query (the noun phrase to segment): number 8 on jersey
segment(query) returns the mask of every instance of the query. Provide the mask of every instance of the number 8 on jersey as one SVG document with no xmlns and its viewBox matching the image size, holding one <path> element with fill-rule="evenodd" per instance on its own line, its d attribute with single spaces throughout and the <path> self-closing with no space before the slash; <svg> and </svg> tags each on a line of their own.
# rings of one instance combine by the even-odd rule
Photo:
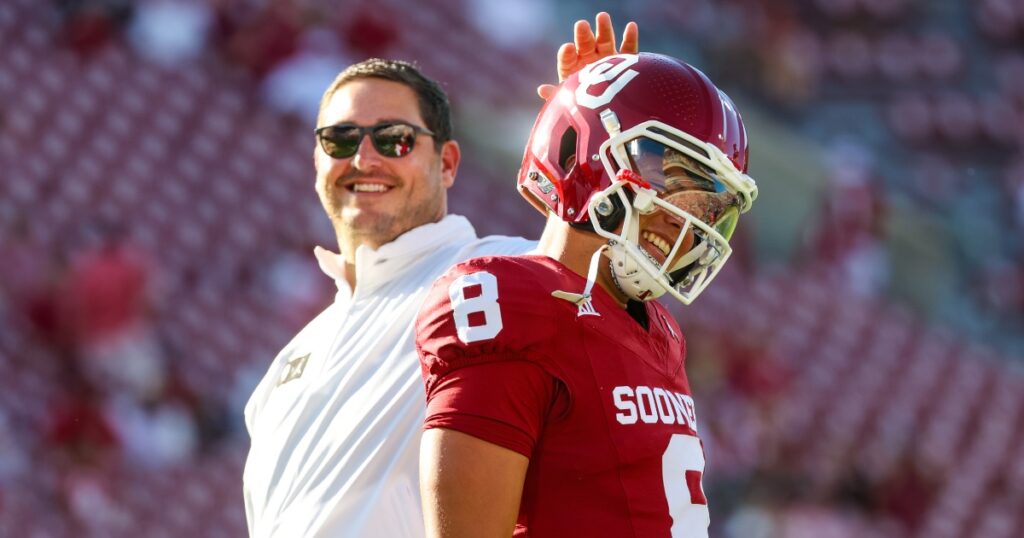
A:
<svg viewBox="0 0 1024 538">
<path fill-rule="evenodd" d="M 454 280 L 449 287 L 449 295 L 458 337 L 465 344 L 491 339 L 498 335 L 503 326 L 498 300 L 497 278 L 489 272 L 482 271 L 463 275 Z"/>
</svg>

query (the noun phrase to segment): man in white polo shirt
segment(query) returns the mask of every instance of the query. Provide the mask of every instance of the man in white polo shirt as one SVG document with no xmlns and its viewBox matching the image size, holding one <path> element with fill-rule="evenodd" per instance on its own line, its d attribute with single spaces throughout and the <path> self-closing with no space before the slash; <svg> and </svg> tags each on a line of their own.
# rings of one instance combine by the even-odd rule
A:
<svg viewBox="0 0 1024 538">
<path fill-rule="evenodd" d="M 277 356 L 244 409 L 252 444 L 243 477 L 248 529 L 253 537 L 400 537 L 424 535 L 418 487 L 418 453 L 426 399 L 413 342 L 413 320 L 434 279 L 455 263 L 480 255 L 524 253 L 534 244 L 521 238 L 496 237 L 478 238 L 466 218 L 447 214 L 446 190 L 453 184 L 460 159 L 459 145 L 453 140 L 448 99 L 440 87 L 408 63 L 375 59 L 356 64 L 343 71 L 322 97 L 315 153 L 316 189 L 337 236 L 340 255 L 318 248 L 315 254 L 323 271 L 337 282 L 336 301 L 304 328 Z M 562 46 L 557 56 L 561 79 L 592 61 L 617 52 L 608 14 L 598 14 L 596 37 L 586 22 L 576 22 L 573 42 Z M 630 23 L 623 37 L 622 52 L 637 52 L 637 27 Z M 551 97 L 551 86 L 541 86 L 540 95 Z"/>
</svg>

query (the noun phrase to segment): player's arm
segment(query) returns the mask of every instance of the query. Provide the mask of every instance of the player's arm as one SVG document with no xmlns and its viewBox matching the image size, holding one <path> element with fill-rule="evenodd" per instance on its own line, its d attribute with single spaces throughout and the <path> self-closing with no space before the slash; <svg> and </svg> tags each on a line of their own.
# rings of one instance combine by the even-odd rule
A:
<svg viewBox="0 0 1024 538">
<path fill-rule="evenodd" d="M 574 40 L 563 44 L 559 49 L 556 56 L 557 70 L 560 82 L 581 69 L 588 64 L 608 56 L 620 53 L 636 54 L 638 50 L 638 25 L 634 22 L 628 22 L 624 30 L 621 47 L 617 45 L 612 22 L 609 13 L 601 12 L 596 15 L 596 36 L 588 21 L 578 20 L 574 25 Z M 547 100 L 554 95 L 557 86 L 549 84 L 541 84 L 537 90 L 540 97 Z"/>
<path fill-rule="evenodd" d="M 463 366 L 442 376 L 427 388 L 426 430 L 421 441 L 420 462 L 420 483 L 426 529 L 429 537 L 508 537 L 512 533 L 519 511 L 524 482 L 531 456 L 548 414 L 559 395 L 558 382 L 541 367 L 505 352 L 501 360 Z M 474 357 L 474 361 L 486 361 L 494 355 L 484 354 Z"/>
<path fill-rule="evenodd" d="M 425 431 L 421 442 L 420 483 L 427 536 L 451 538 L 472 537 L 508 537 L 512 534 L 518 513 L 523 486 L 529 460 L 522 454 L 464 433 L 442 428 L 436 428 Z"/>
<path fill-rule="evenodd" d="M 483 258 L 459 264 L 435 282 L 420 311 L 416 325 L 416 344 L 420 357 L 427 401 L 420 454 L 420 483 L 427 534 L 431 537 L 509 537 L 514 529 L 529 463 L 549 416 L 568 395 L 539 346 L 551 339 L 555 324 L 547 318 L 552 309 L 537 309 L 537 299 L 547 297 L 524 279 L 521 263 L 512 258 Z"/>
</svg>

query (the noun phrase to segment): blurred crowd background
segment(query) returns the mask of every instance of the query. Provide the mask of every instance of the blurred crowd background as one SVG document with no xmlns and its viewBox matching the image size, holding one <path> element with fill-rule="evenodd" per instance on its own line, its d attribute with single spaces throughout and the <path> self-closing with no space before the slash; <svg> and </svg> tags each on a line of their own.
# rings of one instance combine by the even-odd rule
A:
<svg viewBox="0 0 1024 538">
<path fill-rule="evenodd" d="M 350 62 L 374 55 L 414 60 L 451 93 L 464 159 L 449 207 L 471 218 L 479 232 L 538 236 L 543 219 L 514 192 L 514 178 L 539 101 L 533 88 L 555 79 L 554 54 L 576 20 L 607 9 L 619 26 L 632 19 L 641 25 L 641 49 L 676 55 L 700 67 L 735 99 L 747 123 L 761 199 L 739 228 L 737 257 L 694 306 L 674 309 L 689 337 L 689 367 L 708 459 L 706 478 L 714 537 L 1024 537 L 1024 120 L 1024 4 L 1019 0 L 568 0 L 1 0 L 0 5 L 0 379 L 0 536 L 244 536 L 241 470 L 248 444 L 240 409 L 271 359 L 293 333 L 333 298 L 333 284 L 316 269 L 312 246 L 336 246 L 313 189 L 312 134 L 320 94 L 335 74 Z"/>
</svg>

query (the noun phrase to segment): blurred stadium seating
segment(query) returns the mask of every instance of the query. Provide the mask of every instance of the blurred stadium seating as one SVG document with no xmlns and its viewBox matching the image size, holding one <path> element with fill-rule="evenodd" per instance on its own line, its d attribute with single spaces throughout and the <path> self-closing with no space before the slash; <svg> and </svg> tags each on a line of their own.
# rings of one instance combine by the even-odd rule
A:
<svg viewBox="0 0 1024 538">
<path fill-rule="evenodd" d="M 305 20 L 324 18 L 347 45 L 344 55 L 358 59 L 368 45 L 356 32 L 377 36 L 380 54 L 416 60 L 451 92 L 466 150 L 450 208 L 469 217 L 482 233 L 537 235 L 541 219 L 511 191 L 526 131 L 501 132 L 485 123 L 501 116 L 526 129 L 537 108 L 533 86 L 554 76 L 550 60 L 570 21 L 609 8 L 617 20 L 638 19 L 644 49 L 677 54 L 703 67 L 756 116 L 800 139 L 822 144 L 814 154 L 785 154 L 752 168 L 768 204 L 754 210 L 754 229 L 742 229 L 739 258 L 693 308 L 675 310 L 690 338 L 690 368 L 707 449 L 714 536 L 753 536 L 743 522 L 758 521 L 759 536 L 833 536 L 1024 537 L 1024 174 L 1024 5 L 1011 1 L 838 0 L 629 2 L 543 2 L 558 34 L 511 49 L 499 47 L 467 14 L 473 2 L 386 0 L 372 9 L 409 16 L 347 27 L 339 13 L 364 8 L 359 2 L 307 2 Z M 260 101 L 260 74 L 243 65 L 224 43 L 263 3 L 243 0 L 208 1 L 215 23 L 200 54 L 169 66 L 144 58 L 125 37 L 131 2 L 6 0 L 0 4 L 0 252 L 7 264 L 0 290 L 0 456 L 0 536 L 244 536 L 241 471 L 247 446 L 240 406 L 270 358 L 332 294 L 331 282 L 284 282 L 311 291 L 297 298 L 273 284 L 275 263 L 298 258 L 294 281 L 314 273 L 309 247 L 334 241 L 312 188 L 312 123 Z M 106 226 L 146 257 L 151 280 L 143 322 L 153 327 L 169 389 L 157 398 L 187 404 L 200 442 L 184 459 L 147 465 L 127 456 L 127 438 L 96 458 L 73 452 L 96 441 L 74 437 L 72 454 L 51 430 L 55 405 L 69 396 L 68 371 L 81 358 L 61 319 L 67 275 Z M 824 198 L 850 161 L 827 164 L 828 143 L 853 141 L 868 155 L 864 166 L 883 207 L 857 233 L 881 245 L 885 279 L 867 290 L 851 286 L 840 255 L 815 250 L 815 234 L 840 212 Z M 761 234 L 759 226 L 785 213 L 809 215 L 782 235 Z M 757 135 L 763 123 L 751 121 L 751 141 L 779 153 L 782 141 Z M 101 407 L 123 395 L 100 394 Z"/>
</svg>

